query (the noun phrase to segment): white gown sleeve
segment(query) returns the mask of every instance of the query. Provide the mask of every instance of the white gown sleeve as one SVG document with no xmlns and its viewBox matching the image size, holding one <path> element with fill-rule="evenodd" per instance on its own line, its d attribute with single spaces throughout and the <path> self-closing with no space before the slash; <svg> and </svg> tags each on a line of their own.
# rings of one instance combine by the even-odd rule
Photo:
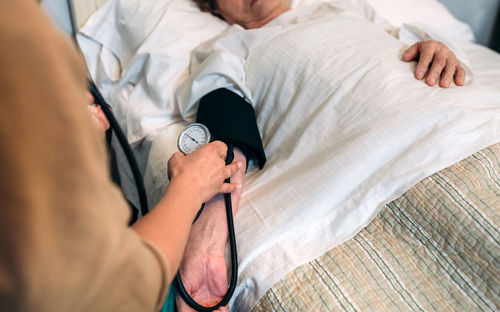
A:
<svg viewBox="0 0 500 312">
<path fill-rule="evenodd" d="M 197 110 L 197 104 L 202 97 L 210 92 L 220 88 L 226 88 L 236 93 L 242 97 L 248 102 L 253 105 L 252 94 L 245 81 L 245 62 L 251 50 L 261 42 L 283 28 L 279 25 L 254 29 L 245 29 L 238 25 L 233 25 L 215 39 L 200 46 L 195 52 L 191 60 L 190 76 L 179 86 L 176 92 L 175 101 L 179 108 L 180 113 L 184 120 L 191 121 L 194 117 Z"/>
<path fill-rule="evenodd" d="M 195 52 L 191 61 L 190 76 L 177 88 L 175 99 L 182 117 L 186 120 L 190 120 L 194 118 L 199 100 L 205 95 L 219 88 L 226 88 L 236 93 L 251 103 L 252 101 L 251 92 L 245 84 L 245 70 L 244 66 L 246 57 L 248 53 L 248 45 L 246 32 L 250 32 L 237 25 L 231 27 L 219 37 L 207 43 L 200 46 Z"/>
</svg>

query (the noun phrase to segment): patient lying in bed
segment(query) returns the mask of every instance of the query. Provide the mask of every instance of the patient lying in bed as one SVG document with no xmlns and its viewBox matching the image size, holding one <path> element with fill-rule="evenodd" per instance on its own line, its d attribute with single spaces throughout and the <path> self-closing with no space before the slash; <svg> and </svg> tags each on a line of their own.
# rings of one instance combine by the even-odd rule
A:
<svg viewBox="0 0 500 312">
<path fill-rule="evenodd" d="M 178 99 L 182 114 L 188 116 L 198 109 L 197 104 L 207 102 L 207 98 L 218 94 L 218 101 L 225 101 L 220 89 L 226 89 L 225 94 L 232 93 L 227 98 L 227 102 L 237 95 L 240 99 L 238 106 L 247 104 L 257 110 L 272 110 L 272 107 L 262 108 L 251 82 L 246 81 L 245 73 L 256 56 L 252 55 L 253 47 L 262 44 L 273 50 L 273 38 L 281 35 L 286 32 L 325 31 L 325 37 L 328 37 L 328 18 L 334 18 L 347 10 L 340 8 L 326 5 L 291 11 L 285 0 L 196 0 L 200 7 L 222 17 L 231 24 L 237 24 L 243 27 L 235 26 L 223 36 L 198 50 L 193 59 L 192 76 L 179 88 Z M 225 293 L 227 288 L 226 267 L 224 256 L 227 231 L 224 215 L 224 204 L 221 198 L 215 198 L 208 203 L 202 215 L 193 227 L 181 269 L 181 274 L 187 290 L 195 300 L 204 305 L 215 305 Z M 402 60 L 406 62 L 419 59 L 414 74 L 417 80 L 425 80 L 426 85 L 433 86 L 439 82 L 439 87 L 448 88 L 453 82 L 458 86 L 463 86 L 465 81 L 465 72 L 454 53 L 443 43 L 431 40 L 416 42 L 402 55 Z M 275 64 L 276 68 L 269 69 L 267 80 L 273 71 L 287 71 L 287 64 Z M 241 195 L 241 191 L 233 195 L 234 211 L 235 213 Z M 349 60 L 336 60 L 334 56 L 326 55 L 325 62 L 349 62 Z M 181 312 L 189 309 L 178 297 L 177 304 Z M 209 109 L 218 110 L 217 101 L 212 101 L 208 109 L 204 103 L 204 110 Z M 235 156 L 246 164 L 246 157 L 238 149 Z M 258 154 L 262 147 L 246 146 L 246 149 L 257 149 L 252 155 Z M 235 178 L 243 181 L 243 173 Z M 316 23 L 314 27 L 299 26 Z M 346 26 L 353 21 L 346 18 Z M 321 43 L 318 43 L 318 51 L 321 51 Z M 381 80 L 385 72 L 380 71 Z M 302 62 L 303 57 L 295 62 Z M 257 160 L 262 167 L 263 162 Z"/>
</svg>

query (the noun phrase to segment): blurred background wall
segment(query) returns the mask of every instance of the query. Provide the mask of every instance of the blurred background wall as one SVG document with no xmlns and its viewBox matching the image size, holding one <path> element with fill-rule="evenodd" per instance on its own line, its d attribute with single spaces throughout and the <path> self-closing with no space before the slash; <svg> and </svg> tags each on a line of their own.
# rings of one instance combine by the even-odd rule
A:
<svg viewBox="0 0 500 312">
<path fill-rule="evenodd" d="M 491 42 L 494 32 L 498 32 L 499 24 L 498 26 L 497 16 L 500 8 L 499 7 L 500 0 L 437 0 L 442 3 L 443 3 L 456 18 L 470 25 L 474 33 L 477 43 L 488 46 Z"/>
</svg>

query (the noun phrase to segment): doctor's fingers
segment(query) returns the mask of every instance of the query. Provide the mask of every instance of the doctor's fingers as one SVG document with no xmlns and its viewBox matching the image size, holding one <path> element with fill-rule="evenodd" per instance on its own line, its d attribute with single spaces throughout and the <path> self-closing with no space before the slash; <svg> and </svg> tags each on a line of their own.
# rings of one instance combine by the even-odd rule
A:
<svg viewBox="0 0 500 312">
<path fill-rule="evenodd" d="M 110 124 L 108 120 L 105 115 L 100 106 L 96 106 L 97 111 L 96 112 L 95 116 L 102 124 L 106 130 L 110 128 Z"/>
<path fill-rule="evenodd" d="M 223 183 L 220 188 L 218 192 L 219 193 L 221 194 L 232 193 L 242 188 L 241 184 L 233 183 Z"/>
<path fill-rule="evenodd" d="M 179 152 L 174 153 L 168 162 L 168 170 L 169 178 L 172 179 L 178 176 L 183 176 L 190 180 L 197 181 L 195 180 L 203 181 L 201 185 L 213 185 L 214 189 L 212 190 L 215 192 L 219 189 L 220 185 L 228 176 L 234 172 L 233 167 L 238 165 L 232 165 L 226 166 L 224 160 L 219 153 L 223 150 L 213 147 L 205 146 L 190 154 L 184 155 Z"/>
<path fill-rule="evenodd" d="M 110 126 L 108 121 L 102 112 L 98 107 L 92 105 L 88 105 L 88 110 L 91 118 L 95 126 L 99 132 L 99 133 L 104 135 L 106 131 Z"/>
<path fill-rule="evenodd" d="M 226 177 L 224 178 L 229 178 L 235 174 L 236 172 L 242 168 L 242 163 L 240 162 L 232 162 L 232 163 L 228 165 L 225 167 L 227 172 L 226 173 Z"/>
<path fill-rule="evenodd" d="M 231 177 L 232 176 L 242 168 L 242 163 L 240 162 L 234 162 L 225 167 L 226 172 L 224 178 L 224 180 Z M 219 189 L 219 193 L 231 193 L 241 188 L 241 184 L 233 183 L 223 183 Z"/>
<path fill-rule="evenodd" d="M 177 166 L 182 162 L 184 155 L 180 152 L 175 152 L 169 159 L 167 163 L 167 169 L 168 179 L 171 180 L 175 175 L 177 170 L 176 169 Z"/>
<path fill-rule="evenodd" d="M 225 160 L 225 159 L 227 152 L 227 145 L 221 141 L 213 141 L 201 147 L 199 150 L 205 153 L 213 153 L 218 156 Z"/>
</svg>

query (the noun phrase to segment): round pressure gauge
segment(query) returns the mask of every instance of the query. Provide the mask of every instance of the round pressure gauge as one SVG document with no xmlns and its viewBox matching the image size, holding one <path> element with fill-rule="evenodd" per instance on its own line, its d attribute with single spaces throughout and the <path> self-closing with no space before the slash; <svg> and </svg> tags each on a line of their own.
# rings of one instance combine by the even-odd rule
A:
<svg viewBox="0 0 500 312">
<path fill-rule="evenodd" d="M 187 126 L 180 134 L 178 140 L 178 149 L 184 154 L 189 154 L 193 152 L 205 144 L 209 143 L 211 139 L 210 133 L 208 129 L 205 125 L 198 123 L 194 123 Z"/>
</svg>

